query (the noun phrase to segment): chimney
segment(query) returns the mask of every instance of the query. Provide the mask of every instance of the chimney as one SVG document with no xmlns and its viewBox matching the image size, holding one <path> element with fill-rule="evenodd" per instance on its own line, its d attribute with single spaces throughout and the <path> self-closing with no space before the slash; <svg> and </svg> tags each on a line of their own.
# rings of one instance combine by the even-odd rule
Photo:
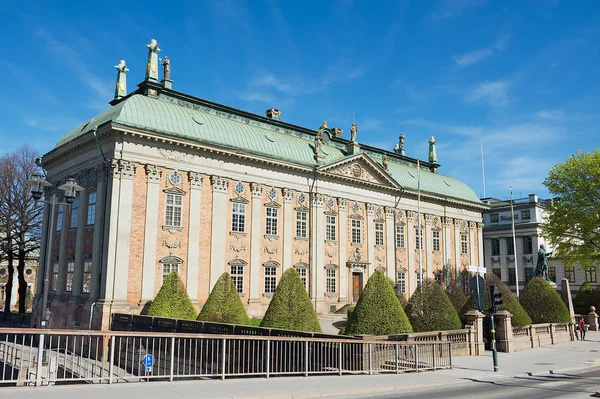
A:
<svg viewBox="0 0 600 399">
<path fill-rule="evenodd" d="M 271 109 L 266 110 L 266 117 L 273 120 L 280 120 L 281 111 L 274 108 L 269 108 Z"/>
<path fill-rule="evenodd" d="M 538 198 L 537 194 L 529 194 L 529 202 L 532 203 L 536 203 L 538 202 Z"/>
</svg>

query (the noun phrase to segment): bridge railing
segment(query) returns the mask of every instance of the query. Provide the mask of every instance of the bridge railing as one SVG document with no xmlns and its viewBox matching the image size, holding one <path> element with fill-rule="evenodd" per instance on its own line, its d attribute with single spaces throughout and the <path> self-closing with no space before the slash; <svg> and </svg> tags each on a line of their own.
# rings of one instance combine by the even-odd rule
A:
<svg viewBox="0 0 600 399">
<path fill-rule="evenodd" d="M 395 342 L 391 341 L 293 337 L 163 333 L 76 331 L 68 330 L 0 329 L 0 385 L 21 385 L 32 386 L 79 381 L 91 383 L 107 383 L 157 380 L 170 381 L 203 377 L 224 379 L 230 377 L 245 376 L 268 377 L 277 375 L 370 374 L 443 369 L 452 367 L 451 343 L 447 341 L 427 342 Z M 153 365 L 141 364 L 146 355 L 152 355 Z"/>
</svg>

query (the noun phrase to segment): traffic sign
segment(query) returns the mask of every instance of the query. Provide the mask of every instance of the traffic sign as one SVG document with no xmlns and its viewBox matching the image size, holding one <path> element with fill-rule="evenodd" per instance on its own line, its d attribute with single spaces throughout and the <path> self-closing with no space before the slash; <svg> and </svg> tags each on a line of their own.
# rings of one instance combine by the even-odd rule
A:
<svg viewBox="0 0 600 399">
<path fill-rule="evenodd" d="M 151 354 L 146 354 L 142 360 L 141 362 L 145 367 L 145 371 L 147 372 L 151 372 L 152 370 L 152 366 L 154 365 L 155 361 L 155 359 L 153 355 Z"/>
<path fill-rule="evenodd" d="M 482 311 L 485 309 L 484 301 L 485 281 L 483 277 L 479 276 L 475 276 L 470 279 L 470 284 L 473 296 L 475 298 L 476 306 L 477 310 Z"/>
<path fill-rule="evenodd" d="M 469 271 L 473 273 L 486 274 L 487 272 L 486 268 L 482 266 L 469 266 Z"/>
</svg>

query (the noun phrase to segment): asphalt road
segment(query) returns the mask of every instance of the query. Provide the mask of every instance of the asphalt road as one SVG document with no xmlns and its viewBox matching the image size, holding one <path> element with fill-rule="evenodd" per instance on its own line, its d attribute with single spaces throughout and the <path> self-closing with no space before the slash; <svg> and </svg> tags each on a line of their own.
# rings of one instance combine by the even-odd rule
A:
<svg viewBox="0 0 600 399">
<path fill-rule="evenodd" d="M 590 370 L 564 374 L 552 374 L 540 376 L 529 376 L 480 380 L 471 380 L 465 379 L 465 383 L 437 388 L 412 390 L 404 392 L 390 392 L 379 394 L 371 394 L 367 396 L 355 396 L 354 399 L 385 399 L 400 398 L 404 399 L 419 398 L 435 399 L 440 398 L 483 399 L 510 398 L 544 399 L 551 398 L 581 398 L 600 397 L 600 393 L 595 395 L 600 389 L 600 368 L 590 369 Z"/>
</svg>

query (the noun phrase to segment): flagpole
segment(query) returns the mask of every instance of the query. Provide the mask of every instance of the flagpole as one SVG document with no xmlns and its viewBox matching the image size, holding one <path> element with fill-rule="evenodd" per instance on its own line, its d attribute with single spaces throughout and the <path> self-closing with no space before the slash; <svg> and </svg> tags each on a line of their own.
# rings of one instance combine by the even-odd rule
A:
<svg viewBox="0 0 600 399">
<path fill-rule="evenodd" d="M 516 292 L 516 296 L 519 300 L 519 286 L 518 265 L 518 261 L 516 253 L 517 253 L 516 248 L 515 222 L 513 209 L 512 186 L 510 186 L 510 204 L 512 224 L 513 251 L 515 266 L 515 270 Z"/>
<path fill-rule="evenodd" d="M 483 144 L 482 140 L 480 143 L 481 153 L 481 159 L 482 177 L 483 193 L 483 197 L 486 198 L 486 191 L 485 180 L 484 163 Z"/>
<path fill-rule="evenodd" d="M 423 312 L 423 282 L 422 259 L 422 254 L 423 250 L 422 246 L 423 244 L 421 222 L 421 215 L 420 200 L 421 196 L 420 189 L 420 162 L 417 158 L 418 178 L 418 214 L 417 218 L 418 224 L 418 229 L 419 233 L 417 238 L 419 246 L 419 276 L 420 282 L 419 286 L 420 290 L 420 299 L 421 315 Z"/>
</svg>

